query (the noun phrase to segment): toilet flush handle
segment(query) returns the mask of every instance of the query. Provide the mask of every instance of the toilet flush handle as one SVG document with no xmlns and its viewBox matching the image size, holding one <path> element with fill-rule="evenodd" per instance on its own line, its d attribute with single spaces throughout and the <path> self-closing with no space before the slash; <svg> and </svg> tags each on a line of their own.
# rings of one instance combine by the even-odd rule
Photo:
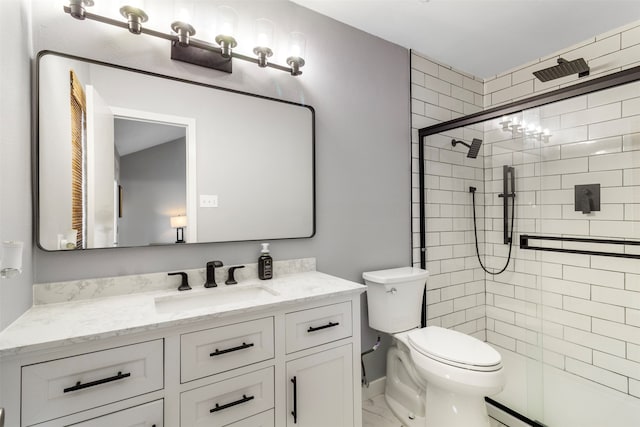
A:
<svg viewBox="0 0 640 427">
<path fill-rule="evenodd" d="M 386 293 L 392 293 L 390 294 L 395 295 L 397 293 L 397 289 L 394 287 L 392 288 L 391 289 L 386 291 Z"/>
</svg>

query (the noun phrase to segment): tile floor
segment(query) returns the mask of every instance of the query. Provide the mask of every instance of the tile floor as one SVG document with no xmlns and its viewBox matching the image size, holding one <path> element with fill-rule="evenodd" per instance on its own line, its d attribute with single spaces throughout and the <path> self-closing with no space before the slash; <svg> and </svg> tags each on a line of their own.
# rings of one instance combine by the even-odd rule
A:
<svg viewBox="0 0 640 427">
<path fill-rule="evenodd" d="M 387 405 L 384 398 L 384 395 L 378 395 L 370 399 L 367 399 L 362 402 L 363 418 L 363 427 L 402 427 L 401 422 L 396 418 Z"/>
<path fill-rule="evenodd" d="M 393 414 L 388 407 L 384 399 L 384 395 L 378 395 L 370 399 L 367 399 L 362 402 L 363 418 L 363 427 L 403 427 L 401 423 Z M 490 418 L 490 427 L 509 427 L 491 418 Z"/>
</svg>

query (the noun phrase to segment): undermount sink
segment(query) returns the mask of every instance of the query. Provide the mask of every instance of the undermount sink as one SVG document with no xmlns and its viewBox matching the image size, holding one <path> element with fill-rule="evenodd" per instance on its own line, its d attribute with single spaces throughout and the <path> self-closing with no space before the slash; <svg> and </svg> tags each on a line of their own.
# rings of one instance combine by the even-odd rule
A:
<svg viewBox="0 0 640 427">
<path fill-rule="evenodd" d="M 260 285 L 245 286 L 219 288 L 213 288 L 202 291 L 189 291 L 176 295 L 164 296 L 155 298 L 155 307 L 158 312 L 174 312 L 199 309 L 207 307 L 226 305 L 234 305 L 240 303 L 247 306 L 262 303 L 274 301 L 278 299 L 279 293 Z"/>
</svg>

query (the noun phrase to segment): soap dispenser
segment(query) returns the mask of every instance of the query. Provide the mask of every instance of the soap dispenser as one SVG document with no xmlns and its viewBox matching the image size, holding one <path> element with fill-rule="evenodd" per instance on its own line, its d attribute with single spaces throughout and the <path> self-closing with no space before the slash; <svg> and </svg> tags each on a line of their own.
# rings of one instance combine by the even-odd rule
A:
<svg viewBox="0 0 640 427">
<path fill-rule="evenodd" d="M 272 279 L 273 275 L 273 262 L 272 258 L 269 254 L 269 243 L 262 243 L 261 255 L 258 260 L 258 271 L 259 279 L 264 280 Z"/>
</svg>

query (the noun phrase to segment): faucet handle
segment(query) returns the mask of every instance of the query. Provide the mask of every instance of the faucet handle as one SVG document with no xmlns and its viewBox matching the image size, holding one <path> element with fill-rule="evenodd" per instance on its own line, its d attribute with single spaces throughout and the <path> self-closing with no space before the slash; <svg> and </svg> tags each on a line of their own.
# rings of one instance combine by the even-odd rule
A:
<svg viewBox="0 0 640 427">
<path fill-rule="evenodd" d="M 181 284 L 178 288 L 179 291 L 191 290 L 192 288 L 189 286 L 188 281 L 188 277 L 186 273 L 184 272 L 175 272 L 173 273 L 168 273 L 169 276 L 178 275 L 180 275 L 182 279 L 181 280 Z"/>
<path fill-rule="evenodd" d="M 234 274 L 237 269 L 241 269 L 246 267 L 243 265 L 239 265 L 241 266 L 233 266 L 228 269 L 228 278 L 225 282 L 225 284 L 230 285 L 236 284 L 238 283 L 235 279 Z"/>
</svg>

